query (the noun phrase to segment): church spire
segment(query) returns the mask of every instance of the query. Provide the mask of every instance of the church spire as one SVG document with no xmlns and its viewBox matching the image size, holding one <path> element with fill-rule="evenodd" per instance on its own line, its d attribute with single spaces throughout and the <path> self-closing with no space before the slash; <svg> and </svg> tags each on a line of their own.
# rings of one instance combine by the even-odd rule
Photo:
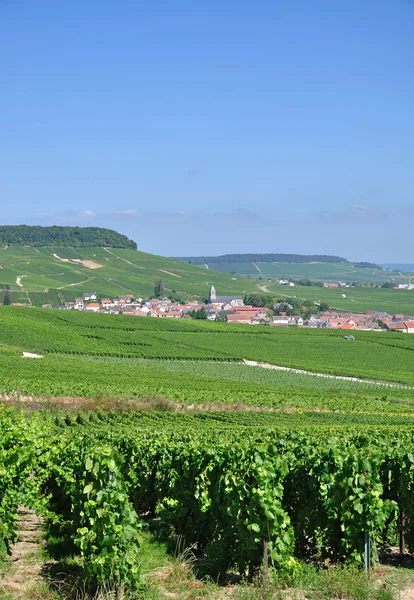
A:
<svg viewBox="0 0 414 600">
<path fill-rule="evenodd" d="M 209 296 L 209 302 L 210 304 L 215 302 L 216 300 L 216 291 L 213 285 L 212 284 L 210 289 Z"/>
</svg>

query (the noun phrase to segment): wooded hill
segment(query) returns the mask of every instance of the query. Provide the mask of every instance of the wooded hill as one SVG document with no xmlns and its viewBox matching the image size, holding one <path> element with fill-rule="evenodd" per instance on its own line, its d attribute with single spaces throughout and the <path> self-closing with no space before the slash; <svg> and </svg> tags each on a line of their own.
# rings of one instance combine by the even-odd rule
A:
<svg viewBox="0 0 414 600">
<path fill-rule="evenodd" d="M 193 264 L 205 264 L 212 263 L 216 264 L 223 263 L 274 262 L 291 263 L 310 263 L 314 262 L 325 263 L 349 263 L 346 259 L 338 256 L 322 255 L 279 254 L 281 253 L 274 254 L 228 254 L 219 256 L 183 257 L 175 257 L 174 260 L 189 262 Z"/>
<path fill-rule="evenodd" d="M 76 248 L 85 247 L 103 247 L 137 249 L 137 244 L 123 235 L 113 230 L 95 227 L 78 227 L 52 226 L 48 227 L 20 225 L 21 226 L 0 226 L 0 244 L 4 246 L 9 245 L 18 245 L 38 247 L 72 247 Z"/>
</svg>

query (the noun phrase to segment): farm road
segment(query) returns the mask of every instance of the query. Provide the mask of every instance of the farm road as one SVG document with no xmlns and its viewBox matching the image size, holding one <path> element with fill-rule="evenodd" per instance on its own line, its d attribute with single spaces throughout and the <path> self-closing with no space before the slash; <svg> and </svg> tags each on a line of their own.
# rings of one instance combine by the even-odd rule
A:
<svg viewBox="0 0 414 600">
<path fill-rule="evenodd" d="M 318 377 L 356 382 L 369 384 L 373 384 L 404 389 L 414 389 L 414 387 L 405 385 L 404 384 L 394 383 L 376 380 L 361 379 L 361 378 L 346 376 L 341 376 L 323 373 L 313 372 L 295 368 L 276 365 L 243 359 L 243 363 L 248 366 L 274 370 L 286 371 L 291 372 Z"/>
</svg>

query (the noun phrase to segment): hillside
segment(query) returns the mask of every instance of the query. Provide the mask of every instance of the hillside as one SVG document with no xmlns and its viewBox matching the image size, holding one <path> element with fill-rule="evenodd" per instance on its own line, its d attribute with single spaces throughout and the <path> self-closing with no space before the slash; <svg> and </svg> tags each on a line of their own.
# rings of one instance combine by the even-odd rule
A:
<svg viewBox="0 0 414 600">
<path fill-rule="evenodd" d="M 393 272 L 373 263 L 362 262 L 352 263 L 344 258 L 333 256 L 282 254 L 233 254 L 214 257 L 199 257 L 177 258 L 176 260 L 204 266 L 205 268 L 218 270 L 227 273 L 265 279 L 307 278 L 319 281 L 334 282 L 343 281 L 348 283 L 371 281 L 375 283 L 382 283 L 393 280 L 398 283 L 404 283 L 406 278 L 398 272 Z"/>
<path fill-rule="evenodd" d="M 103 247 L 137 249 L 137 244 L 123 235 L 113 230 L 95 227 L 76 227 L 52 226 L 48 227 L 19 225 L 21 226 L 0 226 L 0 244 L 5 245 L 24 245 L 36 247 L 46 247 L 53 246 L 64 247 L 68 246 L 77 248 L 82 247 Z"/>
<path fill-rule="evenodd" d="M 267 283 L 261 288 L 275 296 L 295 297 L 299 299 L 311 300 L 317 303 L 321 302 L 326 303 L 333 309 L 360 313 L 364 313 L 372 310 L 380 312 L 386 312 L 390 314 L 401 313 L 408 315 L 414 315 L 414 290 L 364 287 L 346 288 L 328 288 L 301 286 L 289 287 L 272 283 Z"/>
<path fill-rule="evenodd" d="M 5 291 L 10 290 L 12 301 L 37 306 L 45 304 L 57 305 L 73 300 L 84 292 L 94 292 L 103 297 L 113 297 L 128 293 L 138 296 L 148 297 L 153 295 L 155 282 L 162 278 L 166 294 L 185 299 L 206 299 L 210 285 L 214 285 L 218 294 L 235 294 L 242 295 L 246 292 L 270 293 L 275 297 L 289 295 L 324 302 L 338 309 L 363 312 L 371 309 L 393 313 L 414 314 L 414 291 L 372 288 L 338 289 L 297 286 L 290 288 L 273 283 L 217 271 L 134 250 L 103 247 L 87 248 L 51 247 L 32 247 L 12 245 L 0 249 L 0 303 L 3 303 Z M 301 269 L 311 265 L 289 265 Z M 327 264 L 325 268 L 333 269 L 337 265 Z"/>
<path fill-rule="evenodd" d="M 329 263 L 347 263 L 348 261 L 344 258 L 336 256 L 324 255 L 310 255 L 270 253 L 265 254 L 249 253 L 247 254 L 229 254 L 217 256 L 181 257 L 173 257 L 176 260 L 202 265 L 211 263 L 218 264 L 238 263 L 265 262 L 302 263 L 310 263 L 314 262 Z"/>
<path fill-rule="evenodd" d="M 210 284 L 214 284 L 218 294 L 242 294 L 247 291 L 258 291 L 257 282 L 250 281 L 240 276 L 232 276 L 212 270 L 208 271 L 197 266 L 183 263 L 130 249 L 117 249 L 106 247 L 83 248 L 61 247 L 31 247 L 12 245 L 0 249 L 0 302 L 2 302 L 6 288 L 11 291 L 12 301 L 26 303 L 40 306 L 47 303 L 56 305 L 73 300 L 84 292 L 94 292 L 104 297 L 112 297 L 124 294 L 147 297 L 153 295 L 155 282 L 162 278 L 167 296 L 173 294 L 180 298 L 207 298 Z"/>
</svg>

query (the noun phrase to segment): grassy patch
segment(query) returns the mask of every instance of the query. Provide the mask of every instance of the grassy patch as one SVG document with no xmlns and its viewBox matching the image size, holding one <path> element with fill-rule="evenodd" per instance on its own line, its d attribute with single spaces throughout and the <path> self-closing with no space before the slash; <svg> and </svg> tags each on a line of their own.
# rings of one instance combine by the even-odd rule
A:
<svg viewBox="0 0 414 600">
<path fill-rule="evenodd" d="M 344 567 L 331 567 L 320 570 L 311 565 L 303 565 L 296 574 L 288 576 L 275 574 L 268 583 L 262 577 L 253 584 L 246 584 L 235 591 L 235 599 L 240 600 L 328 600 L 334 599 L 341 600 L 397 600 L 398 594 L 396 582 L 392 586 L 388 584 L 374 572 L 368 579 L 364 572 L 356 568 Z"/>
</svg>

